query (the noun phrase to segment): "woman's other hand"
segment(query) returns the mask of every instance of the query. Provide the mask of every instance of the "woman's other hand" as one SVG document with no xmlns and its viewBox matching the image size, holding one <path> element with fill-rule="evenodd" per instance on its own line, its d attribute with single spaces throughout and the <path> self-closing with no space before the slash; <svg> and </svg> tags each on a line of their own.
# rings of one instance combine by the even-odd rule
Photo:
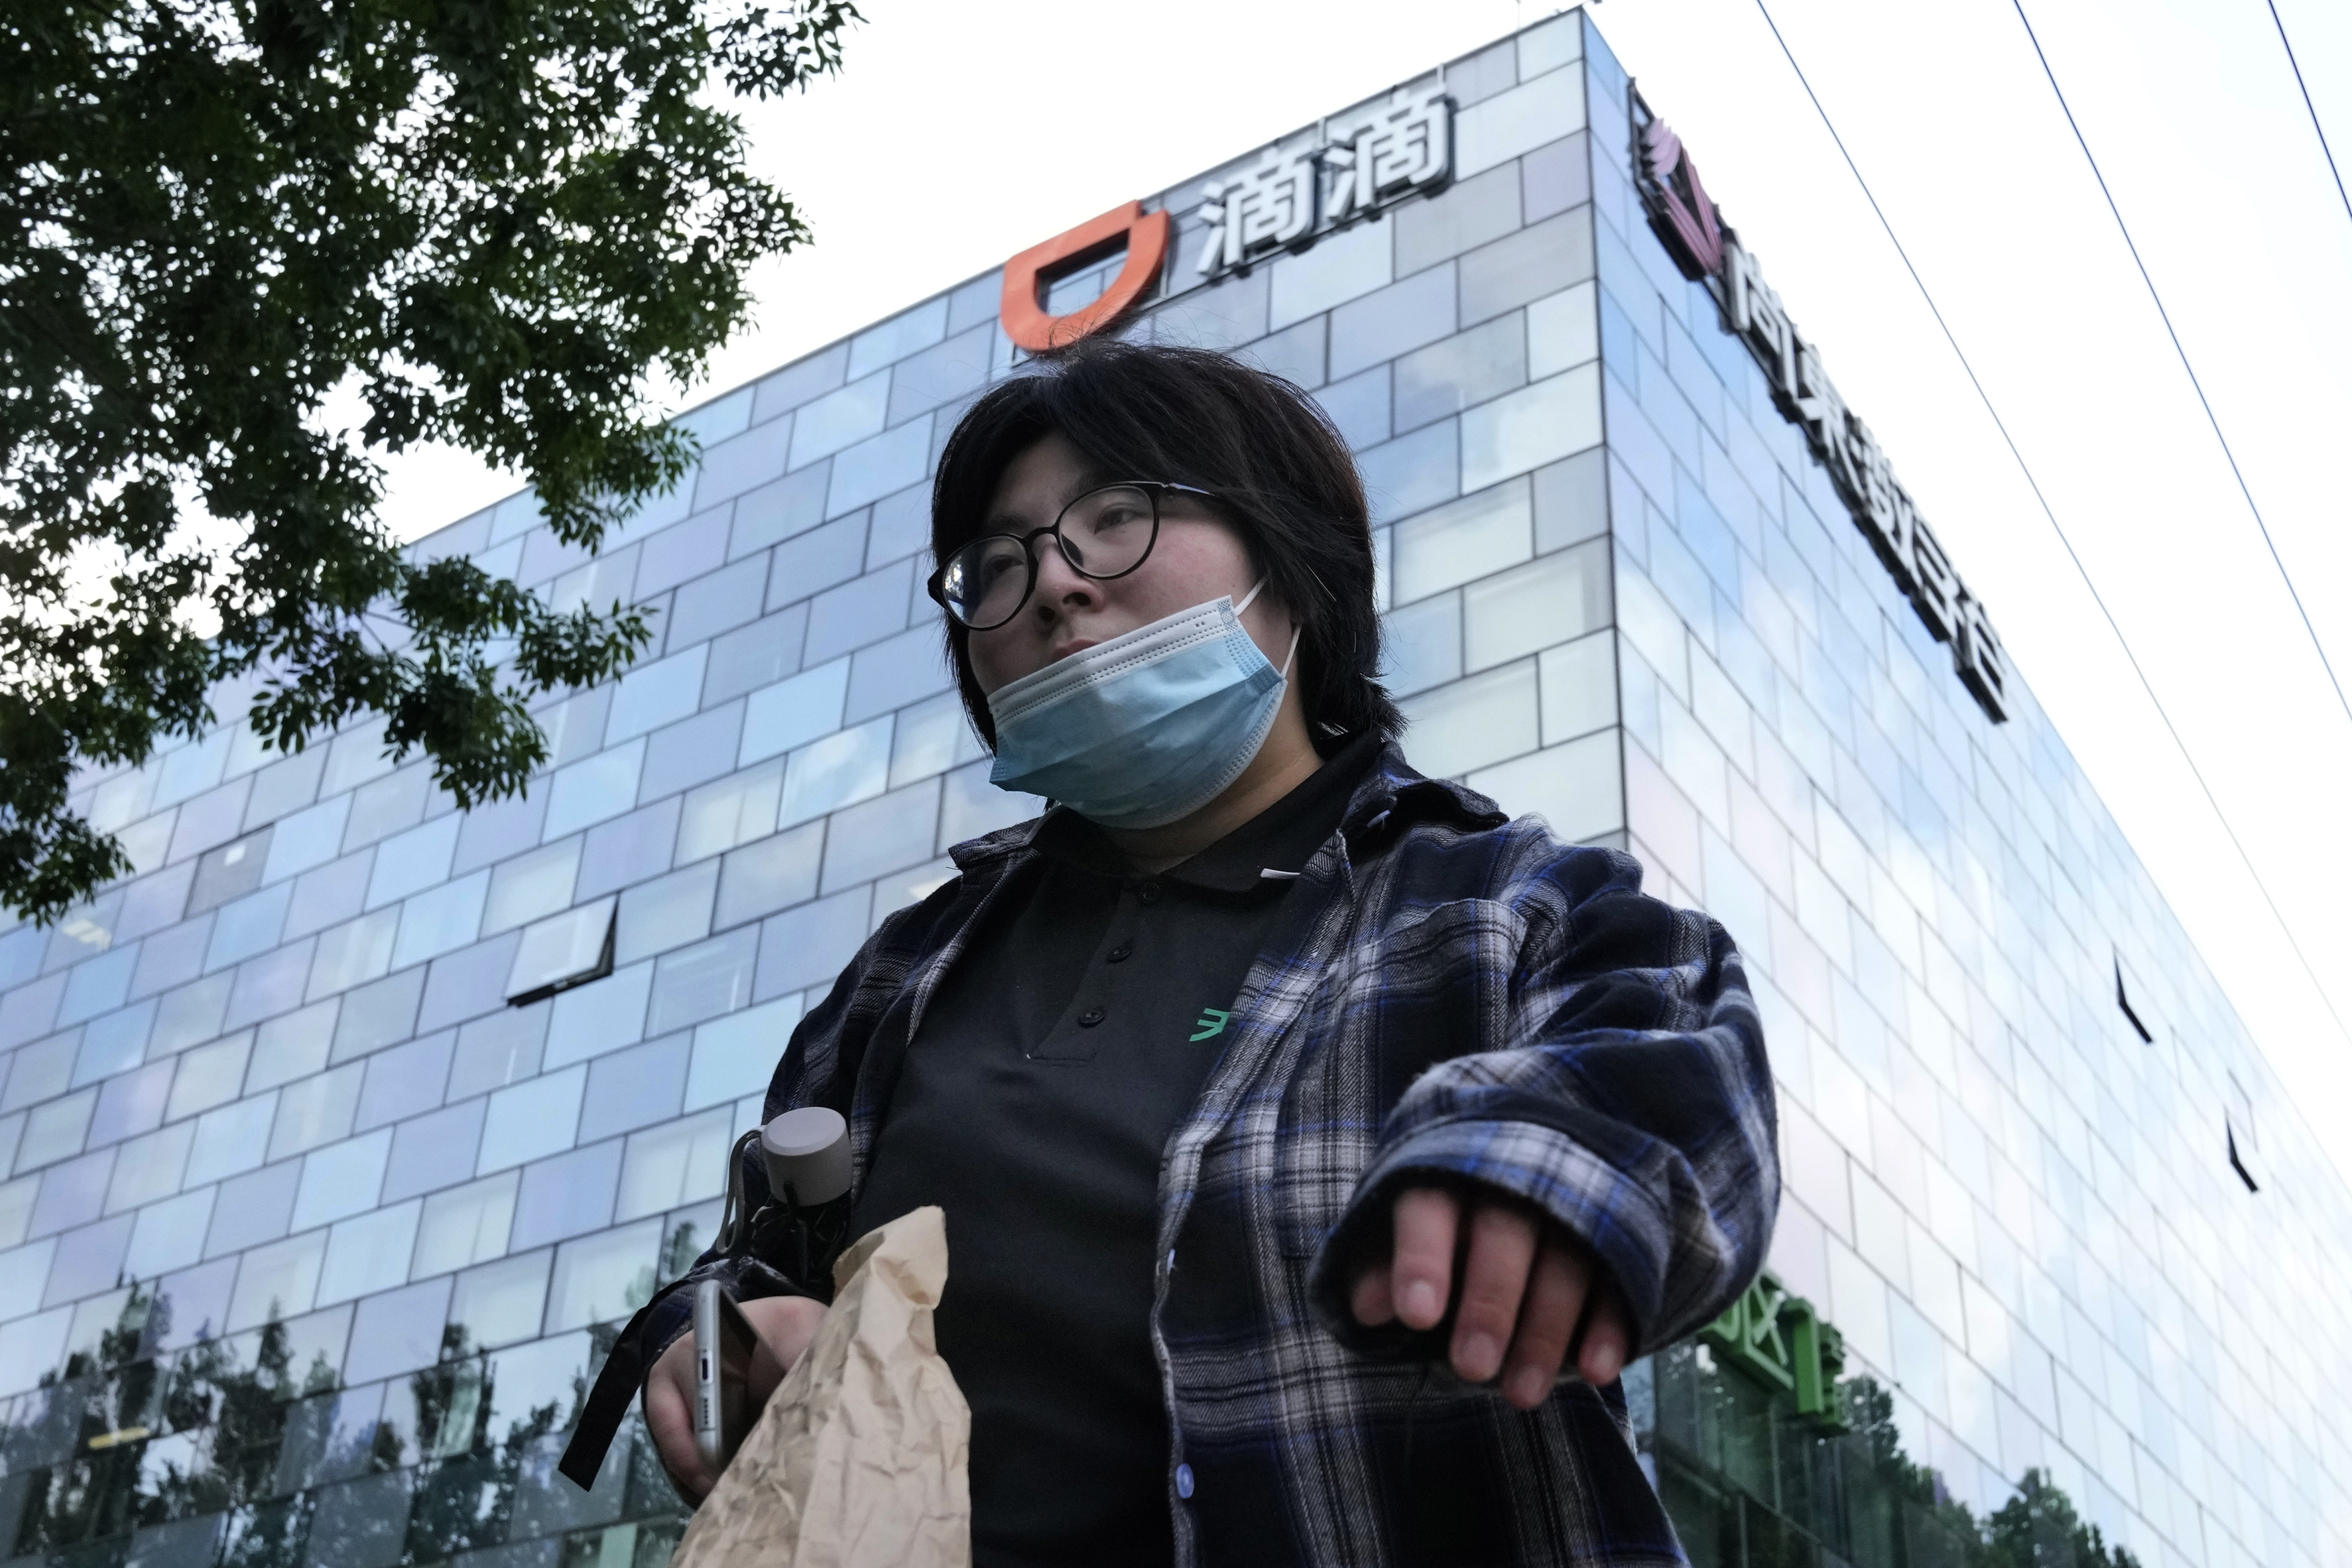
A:
<svg viewBox="0 0 2352 1568">
<path fill-rule="evenodd" d="M 705 1468 L 697 1450 L 693 1417 L 698 1381 L 692 1332 L 681 1335 L 659 1356 L 646 1381 L 643 1402 L 645 1417 L 661 1461 L 682 1494 L 698 1505 L 717 1479 Z M 823 1302 L 804 1297 L 772 1297 L 738 1303 L 741 1313 L 759 1339 L 747 1375 L 747 1406 L 753 1411 L 762 1406 L 813 1341 L 827 1310 Z"/>
</svg>

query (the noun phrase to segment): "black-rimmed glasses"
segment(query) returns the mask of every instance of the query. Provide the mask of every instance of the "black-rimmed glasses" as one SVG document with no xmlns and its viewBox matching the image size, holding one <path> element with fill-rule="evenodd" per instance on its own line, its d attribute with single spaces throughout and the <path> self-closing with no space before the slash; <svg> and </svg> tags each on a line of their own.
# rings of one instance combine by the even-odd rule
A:
<svg viewBox="0 0 2352 1568">
<path fill-rule="evenodd" d="M 1125 481 L 1087 490 L 1066 504 L 1051 526 L 1022 533 L 986 534 L 960 547 L 927 581 L 927 592 L 969 630 L 988 630 L 1011 621 L 1034 589 L 1038 567 L 1035 541 L 1051 534 L 1062 556 L 1074 571 L 1092 580 L 1107 581 L 1132 573 L 1145 562 L 1157 541 L 1162 496 L 1174 493 L 1210 499 L 1210 492 L 1191 486 L 1161 481 Z"/>
</svg>

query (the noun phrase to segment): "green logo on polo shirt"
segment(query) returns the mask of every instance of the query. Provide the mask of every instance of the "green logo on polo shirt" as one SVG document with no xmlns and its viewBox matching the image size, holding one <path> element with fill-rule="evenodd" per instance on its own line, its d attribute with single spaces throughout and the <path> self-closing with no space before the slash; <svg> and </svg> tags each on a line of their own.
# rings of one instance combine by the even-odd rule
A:
<svg viewBox="0 0 2352 1568">
<path fill-rule="evenodd" d="M 1232 1015 L 1229 1011 L 1204 1007 L 1200 1017 L 1196 1022 L 1196 1032 L 1189 1037 L 1192 1042 L 1200 1042 L 1221 1035 Z"/>
</svg>

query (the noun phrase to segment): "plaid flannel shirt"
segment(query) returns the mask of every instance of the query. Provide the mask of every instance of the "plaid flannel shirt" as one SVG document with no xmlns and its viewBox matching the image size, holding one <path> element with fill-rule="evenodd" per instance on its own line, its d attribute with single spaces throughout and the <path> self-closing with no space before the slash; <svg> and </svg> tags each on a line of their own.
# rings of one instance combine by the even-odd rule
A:
<svg viewBox="0 0 2352 1568">
<path fill-rule="evenodd" d="M 1626 854 L 1563 845 L 1534 819 L 1508 820 L 1483 795 L 1417 775 L 1391 745 L 1356 791 L 1339 832 L 1310 859 L 1234 1005 L 1223 1053 L 1163 1152 L 1153 1331 L 1171 1439 L 1168 1491 L 1182 1563 L 1650 1564 L 1685 1561 L 1635 1454 L 1622 1393 L 1563 1379 L 1548 1405 L 1526 1414 L 1444 1369 L 1444 1334 L 1357 1325 L 1344 1300 L 1354 1265 L 1386 1250 L 1391 1200 L 1407 1184 L 1450 1180 L 1516 1194 L 1591 1245 L 1624 1293 L 1643 1351 L 1662 1347 L 1714 1318 L 1761 1268 L 1779 1199 L 1774 1099 L 1760 1029 L 1738 953 L 1720 925 L 1640 893 L 1641 867 Z M 793 1035 L 768 1093 L 767 1114 L 822 1103 L 845 1114 L 861 1184 L 897 1072 L 927 1005 L 1036 830 L 1033 821 L 955 847 L 960 877 L 884 922 Z M 792 1289 L 763 1265 L 706 1255 L 688 1279 L 718 1272 L 745 1297 Z M 682 1299 L 645 1324 L 646 1359 L 683 1327 Z M 765 1196 L 756 1156 L 742 1174 L 757 1202 Z"/>
</svg>

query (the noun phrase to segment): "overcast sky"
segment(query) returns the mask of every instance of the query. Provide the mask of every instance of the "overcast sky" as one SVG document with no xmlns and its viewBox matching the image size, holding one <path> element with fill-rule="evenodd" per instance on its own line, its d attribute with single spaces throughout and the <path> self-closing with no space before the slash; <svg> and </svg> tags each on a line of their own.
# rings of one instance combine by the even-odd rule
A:
<svg viewBox="0 0 2352 1568">
<path fill-rule="evenodd" d="M 2016 662 L 2315 1128 L 2352 1104 L 2352 725 L 2008 0 L 1768 2 L 2179 734 L 2175 741 L 1750 0 L 1604 0 L 1593 16 L 1654 109 L 1680 130 L 1720 204 L 1990 607 Z M 1553 11 L 1503 0 L 1213 0 L 1141 8 L 1064 0 L 867 0 L 841 78 L 751 114 L 761 168 L 801 201 L 816 244 L 758 269 L 759 322 L 718 359 L 699 397 L 740 383 L 1067 228 Z M 2263 0 L 2026 0 L 2026 6 L 2329 658 L 2352 685 L 2352 230 Z M 2352 159 L 2352 7 L 2338 0 L 2275 0 L 2338 156 Z M 514 483 L 444 453 L 397 464 L 389 509 L 404 537 L 425 532 L 510 490 Z"/>
</svg>

